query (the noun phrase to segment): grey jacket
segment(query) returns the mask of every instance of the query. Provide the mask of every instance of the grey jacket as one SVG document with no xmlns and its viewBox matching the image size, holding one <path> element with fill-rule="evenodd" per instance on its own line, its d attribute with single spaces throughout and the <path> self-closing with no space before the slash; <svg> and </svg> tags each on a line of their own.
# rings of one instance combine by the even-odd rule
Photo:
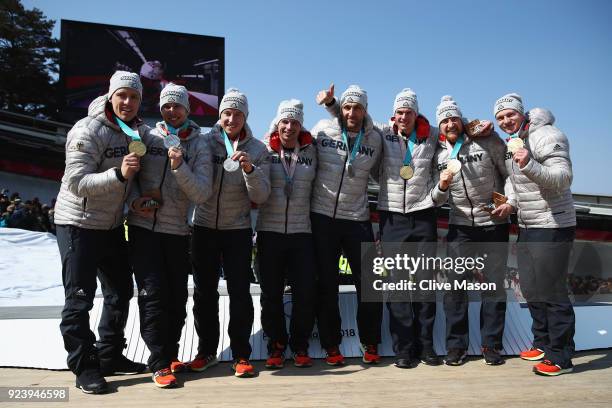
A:
<svg viewBox="0 0 612 408">
<path fill-rule="evenodd" d="M 454 176 L 449 188 L 445 192 L 435 189 L 434 199 L 438 202 L 442 202 L 448 198 L 450 206 L 449 223 L 457 225 L 474 226 L 488 226 L 509 223 L 508 219 L 495 217 L 480 207 L 491 204 L 493 192 L 498 192 L 508 197 L 507 203 L 516 208 L 516 200 L 504 162 L 506 146 L 500 137 L 495 133 L 490 136 L 473 139 L 465 135 L 465 141 L 458 153 L 457 158 L 462 164 L 460 172 Z M 436 152 L 435 163 L 437 171 L 434 182 L 438 185 L 439 175 L 446 167 L 450 154 L 445 141 L 440 141 Z"/>
<path fill-rule="evenodd" d="M 121 168 L 123 157 L 129 154 L 128 148 L 131 138 L 124 134 L 105 110 L 107 100 L 106 96 L 100 96 L 90 104 L 87 117 L 77 122 L 67 135 L 66 148 L 66 165 L 55 209 L 55 223 L 59 225 L 71 225 L 83 228 L 101 230 L 119 227 L 124 221 L 124 204 L 132 184 L 132 179 L 122 183 L 117 176 L 116 170 Z M 150 129 L 140 122 L 137 129 L 141 137 Z"/>
<path fill-rule="evenodd" d="M 434 200 L 435 189 L 439 191 L 434 182 L 434 165 L 433 160 L 437 145 L 438 129 L 430 126 L 425 117 L 419 116 L 417 124 L 417 134 L 420 136 L 412 154 L 412 164 L 415 170 L 414 175 L 410 180 L 403 180 L 398 173 L 403 165 L 405 148 L 400 147 L 400 142 L 407 146 L 406 139 L 399 136 L 397 130 L 392 121 L 387 125 L 380 123 L 374 123 L 374 127 L 382 136 L 382 155 L 377 168 L 372 171 L 373 178 L 379 183 L 378 203 L 377 209 L 381 211 L 390 211 L 404 214 L 434 207 L 443 203 L 446 197 L 436 196 L 443 201 L 437 204 Z M 331 105 L 327 105 L 326 109 L 332 117 L 339 119 L 341 113 L 339 104 L 336 98 Z"/>
<path fill-rule="evenodd" d="M 183 153 L 183 163 L 175 170 L 170 170 L 170 161 L 168 157 L 168 150 L 164 145 L 164 138 L 167 133 L 164 121 L 157 123 L 156 128 L 145 134 L 143 140 L 147 146 L 147 153 L 141 160 L 141 170 L 138 175 L 137 182 L 128 202 L 130 209 L 132 201 L 141 196 L 161 195 L 162 206 L 154 211 L 153 217 L 143 217 L 130 210 L 128 214 L 128 225 L 138 226 L 152 231 L 178 235 L 186 235 L 190 232 L 187 220 L 187 214 L 191 204 L 202 204 L 210 197 L 212 190 L 212 157 L 210 149 L 206 140 L 200 132 L 200 127 L 194 122 L 190 120 L 189 125 L 181 139 L 181 146 Z"/>
<path fill-rule="evenodd" d="M 271 191 L 269 171 L 269 156 L 268 151 L 264 143 L 253 137 L 251 130 L 246 123 L 238 145 L 238 150 L 248 153 L 255 169 L 248 175 L 240 169 L 233 172 L 224 171 L 223 163 L 227 156 L 226 149 L 220 125 L 217 123 L 205 137 L 211 149 L 213 165 L 213 180 L 212 193 L 206 201 L 196 207 L 194 218 L 195 225 L 221 230 L 244 229 L 252 227 L 250 215 L 252 202 L 259 205 L 266 201 Z"/>
<path fill-rule="evenodd" d="M 350 177 L 345 166 L 350 153 L 344 143 L 341 131 L 341 121 L 337 118 L 319 121 L 311 131 L 312 136 L 316 139 L 317 159 L 317 171 L 311 203 L 311 211 L 320 214 L 334 218 L 357 221 L 365 221 L 370 219 L 367 191 L 368 180 L 371 171 L 376 171 L 382 151 L 382 141 L 380 132 L 374 128 L 371 118 L 367 114 L 364 123 L 364 130 L 360 150 L 352 164 L 354 171 L 354 176 Z"/>
<path fill-rule="evenodd" d="M 402 179 L 399 173 L 404 161 L 404 155 L 407 148 L 407 142 L 405 138 L 398 136 L 397 132 L 393 125 L 377 125 L 383 133 L 383 156 L 380 166 L 378 205 L 378 210 L 396 212 L 404 214 L 434 207 L 443 203 L 444 197 L 440 203 L 435 201 L 435 192 L 439 191 L 434 180 L 434 156 L 436 151 L 438 135 L 438 129 L 429 125 L 425 117 L 419 116 L 417 127 L 417 135 L 421 135 L 414 148 L 412 155 L 412 164 L 414 168 L 414 176 L 408 180 Z M 405 144 L 403 149 L 400 143 Z"/>
<path fill-rule="evenodd" d="M 570 188 L 573 176 L 569 150 L 569 143 L 567 138 L 560 130 L 553 126 L 555 118 L 550 111 L 539 108 L 535 108 L 529 112 L 529 128 L 520 135 L 525 140 L 525 147 L 529 152 L 530 160 L 524 168 L 520 169 L 509 151 L 506 155 L 506 164 L 518 202 L 518 216 L 519 226 L 523 228 L 560 228 L 576 226 L 576 217 L 572 194 Z"/>
<path fill-rule="evenodd" d="M 312 136 L 307 132 L 302 132 L 299 136 L 298 141 L 300 145 L 298 160 L 293 177 L 293 186 L 290 198 L 285 195 L 286 175 L 280 156 L 280 140 L 276 132 L 264 139 L 270 155 L 270 170 L 271 192 L 267 201 L 259 206 L 259 211 L 257 219 L 257 231 L 268 231 L 287 234 L 302 233 L 311 233 L 310 214 L 310 202 L 313 183 L 316 173 L 317 163 L 316 148 L 313 144 Z M 290 152 L 285 151 L 285 155 L 290 158 Z"/>
</svg>

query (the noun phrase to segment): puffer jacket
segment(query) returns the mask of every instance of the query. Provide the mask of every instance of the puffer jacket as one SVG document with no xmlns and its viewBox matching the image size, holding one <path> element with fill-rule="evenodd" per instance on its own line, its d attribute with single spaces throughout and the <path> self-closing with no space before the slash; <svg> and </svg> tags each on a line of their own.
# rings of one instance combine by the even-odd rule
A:
<svg viewBox="0 0 612 408">
<path fill-rule="evenodd" d="M 246 123 L 236 149 L 248 153 L 254 168 L 250 175 L 239 169 L 233 172 L 227 172 L 223 167 L 224 160 L 228 157 L 220 124 L 218 122 L 205 137 L 212 153 L 213 167 L 213 179 L 212 194 L 205 202 L 197 206 L 194 216 L 194 224 L 213 229 L 226 230 L 251 228 L 251 202 L 258 204 L 264 203 L 270 194 L 269 159 L 268 151 L 263 142 L 253 137 L 251 130 Z"/>
<path fill-rule="evenodd" d="M 284 190 L 286 182 L 285 170 L 281 162 L 280 149 L 280 139 L 277 132 L 267 136 L 264 140 L 270 155 L 270 170 L 271 192 L 269 198 L 264 204 L 260 205 L 257 220 L 257 231 L 268 231 L 286 234 L 311 233 L 310 214 L 310 202 L 313 183 L 316 173 L 317 163 L 316 148 L 313 144 L 312 136 L 308 132 L 302 131 L 298 138 L 300 149 L 298 155 L 298 160 L 293 177 L 293 184 L 291 196 L 287 197 Z M 284 152 L 287 158 L 291 157 L 291 149 Z"/>
<path fill-rule="evenodd" d="M 495 217 L 480 207 L 491 203 L 493 192 L 504 194 L 508 199 L 507 203 L 516 208 L 516 200 L 504 161 L 506 147 L 502 139 L 494 132 L 491 136 L 473 139 L 466 135 L 465 140 L 457 155 L 457 159 L 463 164 L 459 173 L 454 176 L 449 188 L 445 192 L 435 189 L 435 200 L 439 202 L 448 199 L 450 205 L 449 224 L 478 227 L 509 223 L 509 219 Z M 444 137 L 440 136 L 435 159 L 436 173 L 434 182 L 438 184 L 439 176 L 442 171 L 446 169 L 451 151 L 448 150 Z"/>
<path fill-rule="evenodd" d="M 391 122 L 388 126 L 376 125 L 383 131 L 383 156 L 380 167 L 378 210 L 395 212 L 405 214 L 434 207 L 441 204 L 435 201 L 435 193 L 437 189 L 434 180 L 434 157 L 437 145 L 438 129 L 429 125 L 427 119 L 422 116 L 418 116 L 416 123 L 417 142 L 412 153 L 412 164 L 414 168 L 414 176 L 408 180 L 401 178 L 399 173 L 404 161 L 404 155 L 407 148 L 407 142 L 405 138 L 399 136 L 396 128 Z M 399 144 L 404 143 L 404 150 Z"/>
<path fill-rule="evenodd" d="M 403 165 L 405 150 L 400 146 L 402 142 L 407 149 L 407 140 L 398 136 L 398 129 L 391 120 L 388 125 L 381 123 L 375 122 L 374 127 L 382 134 L 382 156 L 378 167 L 372 171 L 372 175 L 379 184 L 378 202 L 377 209 L 381 211 L 390 211 L 404 214 L 434 207 L 442 204 L 446 197 L 436 195 L 435 193 L 441 193 L 434 183 L 434 166 L 433 161 L 437 145 L 438 129 L 430 126 L 428 120 L 423 116 L 419 115 L 416 122 L 417 142 L 412 153 L 412 164 L 415 171 L 413 177 L 409 180 L 402 179 L 399 174 L 400 170 Z M 341 116 L 341 110 L 338 102 L 335 98 L 332 104 L 324 106 L 330 115 L 339 120 Z M 439 203 L 434 201 L 434 196 L 443 201 Z"/>
<path fill-rule="evenodd" d="M 521 132 L 520 137 L 524 139 L 525 147 L 529 152 L 530 160 L 524 168 L 520 169 L 513 159 L 512 153 L 506 152 L 506 164 L 516 196 L 518 204 L 518 216 L 519 226 L 523 228 L 563 228 L 577 225 L 573 198 L 570 188 L 573 176 L 569 150 L 569 142 L 566 136 L 557 128 L 553 126 L 555 119 L 551 112 L 540 108 L 536 108 L 528 112 L 529 119 L 527 128 Z"/>
<path fill-rule="evenodd" d="M 200 128 L 194 121 L 189 121 L 188 127 L 179 134 L 183 153 L 183 162 L 176 170 L 171 170 L 168 155 L 168 150 L 164 145 L 164 138 L 167 134 L 167 129 L 164 122 L 157 123 L 156 128 L 145 134 L 142 141 L 147 145 L 147 153 L 141 160 L 141 169 L 136 180 L 138 188 L 134 188 L 128 202 L 130 209 L 132 201 L 141 196 L 156 196 L 161 192 L 161 199 L 162 205 L 154 211 L 153 217 L 143 217 L 132 211 L 128 212 L 128 225 L 141 227 L 151 231 L 179 235 L 187 235 L 189 231 L 187 220 L 187 213 L 192 203 L 197 205 L 205 202 L 209 198 L 212 191 L 212 156 L 205 138 L 200 132 Z"/>
<path fill-rule="evenodd" d="M 113 119 L 112 113 L 106 110 L 107 96 L 100 96 L 89 105 L 88 116 L 76 123 L 67 135 L 66 148 L 66 165 L 55 209 L 55 223 L 59 225 L 71 225 L 83 228 L 101 230 L 112 229 L 124 223 L 124 204 L 130 192 L 132 179 L 122 182 L 118 178 L 115 170 L 121 168 L 123 157 L 129 154 L 128 148 L 131 138 L 123 133 Z M 141 137 L 150 129 L 137 119 L 138 131 Z"/>
<path fill-rule="evenodd" d="M 320 214 L 333 218 L 357 221 L 365 221 L 370 219 L 367 191 L 368 180 L 371 171 L 377 169 L 382 151 L 382 144 L 381 133 L 373 127 L 372 119 L 366 114 L 364 122 L 364 134 L 362 138 L 360 150 L 352 163 L 354 176 L 350 178 L 346 170 L 346 163 L 350 154 L 343 140 L 340 119 L 320 120 L 311 131 L 312 136 L 316 139 L 317 161 L 317 172 L 311 202 L 311 211 Z"/>
</svg>

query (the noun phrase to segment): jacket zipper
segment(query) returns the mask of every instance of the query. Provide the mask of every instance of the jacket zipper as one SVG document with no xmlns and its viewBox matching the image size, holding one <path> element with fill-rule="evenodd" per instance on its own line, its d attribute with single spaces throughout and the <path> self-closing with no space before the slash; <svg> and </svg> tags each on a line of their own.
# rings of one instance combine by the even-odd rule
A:
<svg viewBox="0 0 612 408">
<path fill-rule="evenodd" d="M 288 232 L 288 217 L 289 201 L 289 197 L 287 197 L 286 202 L 285 220 L 285 234 L 289 233 Z"/>
<path fill-rule="evenodd" d="M 512 160 L 512 164 L 511 162 L 512 168 L 512 174 L 508 176 L 513 178 L 511 180 L 513 187 L 517 203 L 517 217 L 519 220 L 519 224 L 523 224 L 525 229 L 527 227 L 523 220 L 518 207 L 518 193 L 516 189 L 516 185 L 514 181 L 514 177 L 515 171 L 514 172 L 515 164 L 513 157 Z"/>
<path fill-rule="evenodd" d="M 406 213 L 406 197 L 407 181 L 408 180 L 404 179 L 403 196 L 403 213 Z M 408 143 L 407 138 L 405 141 L 402 136 L 401 138 L 401 132 L 400 135 L 400 143 L 404 143 L 406 148 L 407 150 L 408 148 Z"/>
<path fill-rule="evenodd" d="M 468 194 L 467 189 L 465 182 L 464 175 L 463 177 L 463 172 L 460 170 L 461 177 L 464 190 L 469 203 L 471 207 L 471 213 L 472 223 L 472 227 L 476 226 L 475 225 L 474 213 L 474 209 L 473 204 Z"/>
<path fill-rule="evenodd" d="M 167 155 L 162 178 L 162 179 L 159 186 L 160 196 L 161 194 L 161 190 L 166 177 L 168 162 L 169 164 L 169 158 Z M 152 231 L 155 232 L 155 228 L 157 220 L 157 213 L 159 208 L 154 209 L 154 220 L 152 228 Z"/>
<path fill-rule="evenodd" d="M 344 161 L 343 168 L 341 176 L 340 184 L 338 188 L 338 191 L 335 204 L 332 218 L 334 218 L 335 220 L 337 209 L 337 208 L 339 201 L 339 197 L 341 190 L 343 182 L 343 177 L 345 173 L 346 169 L 346 165 L 348 158 L 348 153 Z"/>
<path fill-rule="evenodd" d="M 220 198 L 223 182 L 224 175 L 225 171 L 223 167 L 221 169 L 222 171 L 219 186 L 218 194 L 217 198 L 216 215 L 215 229 L 218 229 L 219 213 Z"/>
</svg>

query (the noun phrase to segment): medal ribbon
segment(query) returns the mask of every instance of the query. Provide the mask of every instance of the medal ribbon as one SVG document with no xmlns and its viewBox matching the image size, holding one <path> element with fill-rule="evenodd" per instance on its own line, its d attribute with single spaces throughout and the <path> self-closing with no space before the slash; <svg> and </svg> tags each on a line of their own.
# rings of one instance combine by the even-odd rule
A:
<svg viewBox="0 0 612 408">
<path fill-rule="evenodd" d="M 226 146 L 227 157 L 230 158 L 237 148 L 239 139 L 239 137 L 237 137 L 235 141 L 233 147 L 228 136 L 224 130 L 222 129 L 221 131 L 224 137 L 225 146 Z"/>
<path fill-rule="evenodd" d="M 300 147 L 299 143 L 297 143 L 291 154 L 290 164 L 288 166 L 285 160 L 285 151 L 281 145 L 280 153 L 281 155 L 280 160 L 285 171 L 285 175 L 286 183 L 291 183 L 295 172 L 298 159 L 298 154 Z"/>
<path fill-rule="evenodd" d="M 449 161 L 457 158 L 458 153 L 462 146 L 464 142 L 464 137 L 462 134 L 456 141 L 453 148 L 451 150 L 450 147 L 450 142 L 446 141 L 447 147 L 451 152 L 449 157 Z"/>
<path fill-rule="evenodd" d="M 185 129 L 189 126 L 189 121 L 187 121 L 182 125 L 178 128 L 176 128 L 172 126 L 164 121 L 164 123 L 168 132 L 177 136 L 178 136 L 179 132 Z"/>
<path fill-rule="evenodd" d="M 413 156 L 414 147 L 416 144 L 416 130 L 413 130 L 408 139 L 408 148 L 407 148 L 404 156 L 403 165 L 406 166 L 410 166 L 412 161 L 412 154 Z M 402 152 L 404 149 L 404 144 L 401 139 L 400 141 L 400 145 Z M 400 138 L 402 139 L 403 137 L 400 132 Z"/>
<path fill-rule="evenodd" d="M 129 126 L 116 116 L 114 116 L 116 122 L 119 126 L 123 132 L 125 134 L 130 137 L 133 141 L 141 141 L 141 139 L 137 130 L 132 130 Z"/>
<path fill-rule="evenodd" d="M 516 133 L 509 135 L 509 139 L 514 139 L 520 137 L 520 134 L 524 127 L 528 119 L 528 117 L 525 117 L 525 118 L 521 123 Z"/>
<path fill-rule="evenodd" d="M 355 143 L 350 153 L 347 161 L 347 165 L 352 163 L 354 160 L 356 156 L 359 151 L 363 135 L 363 130 L 362 128 L 356 137 Z M 348 140 L 348 136 L 345 128 L 342 131 L 342 136 L 348 152 L 349 145 Z"/>
</svg>

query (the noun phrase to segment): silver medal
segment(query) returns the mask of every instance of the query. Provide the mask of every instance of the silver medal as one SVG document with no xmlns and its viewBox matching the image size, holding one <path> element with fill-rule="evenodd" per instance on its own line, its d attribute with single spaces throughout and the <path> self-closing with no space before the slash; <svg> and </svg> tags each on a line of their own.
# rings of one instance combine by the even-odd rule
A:
<svg viewBox="0 0 612 408">
<path fill-rule="evenodd" d="M 447 168 L 453 175 L 459 173 L 460 169 L 461 171 L 462 164 L 459 160 L 455 159 L 450 159 L 447 163 Z"/>
<path fill-rule="evenodd" d="M 180 148 L 180 139 L 175 135 L 170 133 L 165 137 L 164 138 L 164 145 L 167 149 L 174 148 Z"/>
<path fill-rule="evenodd" d="M 229 172 L 233 172 L 239 169 L 240 166 L 238 161 L 232 159 L 228 157 L 223 163 L 223 166 L 225 170 Z"/>
<path fill-rule="evenodd" d="M 347 172 L 349 177 L 353 177 L 354 176 L 354 172 L 353 165 L 350 163 L 348 163 L 347 166 Z"/>
</svg>

